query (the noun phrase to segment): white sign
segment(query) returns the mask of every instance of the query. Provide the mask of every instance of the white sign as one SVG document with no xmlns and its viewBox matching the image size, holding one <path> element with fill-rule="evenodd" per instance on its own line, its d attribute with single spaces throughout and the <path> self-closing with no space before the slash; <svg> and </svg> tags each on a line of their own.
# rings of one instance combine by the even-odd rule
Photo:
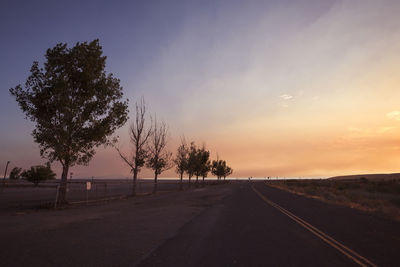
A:
<svg viewBox="0 0 400 267">
<path fill-rule="evenodd" d="M 87 182 L 86 183 L 86 188 L 87 190 L 91 190 L 91 182 L 89 181 Z"/>
</svg>

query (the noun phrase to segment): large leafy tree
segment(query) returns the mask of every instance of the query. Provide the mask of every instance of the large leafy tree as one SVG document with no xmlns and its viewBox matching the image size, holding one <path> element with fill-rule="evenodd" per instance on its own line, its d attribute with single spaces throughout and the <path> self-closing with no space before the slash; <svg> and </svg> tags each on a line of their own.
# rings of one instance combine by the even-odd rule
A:
<svg viewBox="0 0 400 267">
<path fill-rule="evenodd" d="M 47 158 L 50 162 L 59 161 L 63 167 L 60 188 L 60 202 L 66 202 L 66 190 L 68 169 L 76 164 L 87 165 L 95 153 L 95 148 L 101 145 L 107 145 L 111 143 L 111 136 L 115 130 L 125 124 L 128 116 L 128 105 L 127 100 L 123 100 L 123 93 L 120 81 L 111 74 L 106 74 L 105 68 L 106 60 L 98 40 L 90 42 L 77 43 L 74 47 L 68 49 L 67 44 L 60 43 L 46 51 L 44 68 L 39 67 L 39 62 L 34 62 L 24 88 L 20 85 L 10 89 L 10 92 L 15 98 L 27 118 L 36 123 L 36 126 L 32 133 L 34 139 L 39 145 L 41 157 Z"/>
</svg>

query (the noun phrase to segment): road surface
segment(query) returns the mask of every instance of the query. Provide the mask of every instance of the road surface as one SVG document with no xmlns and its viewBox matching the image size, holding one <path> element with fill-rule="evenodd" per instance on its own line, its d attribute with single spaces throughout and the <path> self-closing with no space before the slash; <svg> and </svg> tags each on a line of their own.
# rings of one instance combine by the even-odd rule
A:
<svg viewBox="0 0 400 267">
<path fill-rule="evenodd" d="M 234 193 L 227 197 L 219 204 L 205 211 L 181 230 L 179 234 L 167 241 L 147 256 L 138 266 L 376 266 L 399 266 L 400 262 L 399 254 L 400 242 L 400 223 L 380 218 L 354 210 L 324 203 L 285 192 L 267 186 L 261 182 L 238 185 L 235 189 Z"/>
<path fill-rule="evenodd" d="M 400 242 L 400 223 L 347 208 L 328 204 L 292 194 L 267 186 L 262 182 L 231 182 L 231 184 L 221 185 L 133 198 L 88 206 L 77 206 L 63 210 L 44 210 L 22 213 L 0 213 L 0 258 L 1 266 L 194 266 L 400 266 L 399 254 Z"/>
</svg>

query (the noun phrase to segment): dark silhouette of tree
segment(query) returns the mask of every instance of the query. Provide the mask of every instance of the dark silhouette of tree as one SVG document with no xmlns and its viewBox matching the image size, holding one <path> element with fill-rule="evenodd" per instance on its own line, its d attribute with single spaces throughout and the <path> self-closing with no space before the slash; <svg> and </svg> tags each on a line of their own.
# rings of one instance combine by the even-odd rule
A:
<svg viewBox="0 0 400 267">
<path fill-rule="evenodd" d="M 36 187 L 39 183 L 39 182 L 47 180 L 55 179 L 56 174 L 52 171 L 49 163 L 47 163 L 46 166 L 39 165 L 35 166 L 33 166 L 28 170 L 23 171 L 21 175 L 24 179 L 33 183 L 34 183 Z"/>
<path fill-rule="evenodd" d="M 186 172 L 188 173 L 189 179 L 189 184 L 190 186 L 191 178 L 192 176 L 196 176 L 196 185 L 198 185 L 198 179 L 201 175 L 203 177 L 203 181 L 204 183 L 204 179 L 207 175 L 211 168 L 211 164 L 209 160 L 210 154 L 210 152 L 206 150 L 205 145 L 201 148 L 197 148 L 197 147 L 194 142 L 192 142 L 189 151 L 188 163 L 187 165 Z"/>
<path fill-rule="evenodd" d="M 27 79 L 24 90 L 20 85 L 10 89 L 10 93 L 13 95 L 27 118 L 37 124 L 32 134 L 35 140 L 39 145 L 41 157 L 47 158 L 50 162 L 59 161 L 63 167 L 61 179 L 59 200 L 61 203 L 66 202 L 66 190 L 68 169 L 76 164 L 87 165 L 94 155 L 96 146 L 111 144 L 111 136 L 116 129 L 124 125 L 128 117 L 128 105 L 127 100 L 122 100 L 123 94 L 119 79 L 114 78 L 112 74 L 106 74 L 105 69 L 106 56 L 101 56 L 103 52 L 98 40 L 90 42 L 77 43 L 73 48 L 67 48 L 67 44 L 58 44 L 53 48 L 47 50 L 44 68 L 40 68 L 38 62 L 34 62 L 31 69 L 31 74 Z"/>
<path fill-rule="evenodd" d="M 209 159 L 210 157 L 210 152 L 205 149 L 205 147 L 203 147 L 203 148 L 199 150 L 201 162 L 201 170 L 200 174 L 202 177 L 202 181 L 204 185 L 204 181 L 211 169 L 211 163 Z"/>
<path fill-rule="evenodd" d="M 196 177 L 196 187 L 198 184 L 198 177 L 202 175 L 203 168 L 202 164 L 202 160 L 203 154 L 202 156 L 202 151 L 199 147 L 197 150 L 196 148 L 194 159 L 195 159 L 194 166 L 194 173 Z"/>
<path fill-rule="evenodd" d="M 197 152 L 197 148 L 194 142 L 191 142 L 189 149 L 189 153 L 188 162 L 187 166 L 186 171 L 188 175 L 189 183 L 189 188 L 191 185 L 191 179 L 195 174 L 198 163 L 198 161 L 197 156 L 198 158 Z"/>
<path fill-rule="evenodd" d="M 14 167 L 11 171 L 9 177 L 9 179 L 16 180 L 20 179 L 21 177 L 22 168 L 16 167 Z"/>
<path fill-rule="evenodd" d="M 207 175 L 210 169 L 210 162 L 209 160 L 210 152 L 206 150 L 204 144 L 202 148 L 200 148 L 196 149 L 195 157 L 195 162 L 194 167 L 195 171 L 194 172 L 196 176 L 196 184 L 198 184 L 198 177 L 201 176 L 203 177 L 203 181 L 204 183 L 204 179 Z"/>
<path fill-rule="evenodd" d="M 168 130 L 165 122 L 158 123 L 156 118 L 153 124 L 153 129 L 149 141 L 147 150 L 148 152 L 148 156 L 146 166 L 154 171 L 154 185 L 153 192 L 156 193 L 157 189 L 158 176 L 164 171 L 169 169 L 173 167 L 172 160 L 172 153 L 168 152 L 166 147 L 167 143 L 167 138 Z"/>
<path fill-rule="evenodd" d="M 225 181 L 225 178 L 233 173 L 233 172 L 232 168 L 226 165 L 226 161 L 217 159 L 212 162 L 212 170 L 211 170 L 213 175 L 217 176 L 218 180 L 220 180 L 223 176 Z"/>
<path fill-rule="evenodd" d="M 143 97 L 140 102 L 135 104 L 136 109 L 135 118 L 131 123 L 129 132 L 130 136 L 130 141 L 132 145 L 131 157 L 125 156 L 116 146 L 116 149 L 124 162 L 130 167 L 133 174 L 133 178 L 132 195 L 136 195 L 136 186 L 137 178 L 138 174 L 145 163 L 147 155 L 146 146 L 150 136 L 152 132 L 151 125 L 148 127 L 146 127 L 146 104 Z"/>
<path fill-rule="evenodd" d="M 186 171 L 188 166 L 189 154 L 189 149 L 184 138 L 181 138 L 181 143 L 177 150 L 177 154 L 174 160 L 174 162 L 176 166 L 176 171 L 180 176 L 180 190 L 183 190 L 183 175 Z"/>
<path fill-rule="evenodd" d="M 227 166 L 226 167 L 223 177 L 224 177 L 224 181 L 225 180 L 227 176 L 231 175 L 233 173 L 233 169 L 231 167 Z"/>
</svg>

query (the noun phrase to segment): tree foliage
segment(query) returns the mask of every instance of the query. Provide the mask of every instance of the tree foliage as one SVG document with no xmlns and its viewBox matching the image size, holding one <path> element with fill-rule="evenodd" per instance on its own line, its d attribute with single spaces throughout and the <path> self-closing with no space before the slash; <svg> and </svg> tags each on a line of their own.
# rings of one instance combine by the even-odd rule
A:
<svg viewBox="0 0 400 267">
<path fill-rule="evenodd" d="M 28 170 L 23 171 L 21 175 L 24 179 L 33 183 L 34 183 L 36 187 L 40 182 L 47 180 L 55 179 L 56 175 L 51 169 L 50 164 L 48 164 L 45 166 L 40 165 L 34 166 L 33 166 Z"/>
<path fill-rule="evenodd" d="M 183 175 L 187 169 L 189 157 L 189 149 L 186 142 L 184 138 L 183 139 L 182 137 L 180 146 L 178 147 L 176 156 L 173 160 L 176 166 L 175 172 L 176 171 L 180 176 L 180 188 L 182 191 L 183 187 Z"/>
<path fill-rule="evenodd" d="M 211 164 L 209 160 L 210 156 L 210 152 L 206 150 L 205 146 L 201 148 L 196 149 L 195 156 L 194 155 L 195 161 L 194 168 L 194 172 L 196 176 L 196 182 L 198 182 L 198 178 L 199 176 L 203 177 L 203 181 L 207 175 L 210 170 L 211 166 Z"/>
<path fill-rule="evenodd" d="M 181 162 L 181 165 L 177 166 L 177 172 L 183 175 L 183 171 L 187 173 L 189 178 L 189 184 L 190 186 L 192 176 L 196 176 L 196 184 L 198 181 L 198 177 L 203 177 L 203 182 L 211 168 L 211 164 L 209 159 L 210 157 L 210 151 L 206 150 L 205 146 L 198 148 L 194 142 L 191 142 L 190 147 L 185 146 L 181 145 L 178 149 L 179 161 L 175 161 L 176 164 Z"/>
<path fill-rule="evenodd" d="M 21 177 L 22 168 L 16 167 L 14 167 L 11 171 L 9 177 L 9 179 L 16 180 L 20 179 Z"/>
<path fill-rule="evenodd" d="M 200 174 L 203 178 L 203 182 L 204 180 L 204 178 L 207 177 L 208 174 L 211 170 L 210 154 L 211 153 L 204 148 L 206 147 L 203 147 L 199 152 L 201 156 L 200 155 L 201 165 L 201 169 Z"/>
<path fill-rule="evenodd" d="M 39 67 L 39 63 L 34 61 L 24 89 L 19 85 L 9 91 L 15 98 L 27 118 L 36 123 L 35 128 L 32 134 L 35 142 L 39 144 L 41 157 L 47 158 L 50 162 L 59 161 L 63 167 L 60 195 L 60 201 L 65 201 L 66 184 L 69 167 L 79 164 L 87 165 L 95 153 L 95 148 L 101 145 L 110 145 L 111 136 L 116 129 L 120 127 L 126 122 L 128 115 L 128 105 L 127 100 L 122 100 L 123 94 L 119 79 L 105 72 L 106 57 L 102 55 L 103 52 L 98 40 L 90 42 L 77 43 L 74 47 L 68 49 L 67 44 L 61 43 L 46 51 L 44 68 Z"/>
<path fill-rule="evenodd" d="M 217 176 L 218 179 L 221 179 L 223 176 L 225 180 L 225 178 L 233 173 L 233 169 L 231 167 L 227 166 L 226 161 L 222 160 L 214 160 L 212 163 L 212 170 L 211 170 L 213 175 Z"/>
<path fill-rule="evenodd" d="M 190 146 L 188 149 L 188 159 L 186 169 L 186 173 L 188 174 L 189 182 L 189 187 L 191 183 L 191 179 L 195 174 L 198 164 L 197 146 L 196 146 L 194 142 L 191 142 Z"/>
</svg>

